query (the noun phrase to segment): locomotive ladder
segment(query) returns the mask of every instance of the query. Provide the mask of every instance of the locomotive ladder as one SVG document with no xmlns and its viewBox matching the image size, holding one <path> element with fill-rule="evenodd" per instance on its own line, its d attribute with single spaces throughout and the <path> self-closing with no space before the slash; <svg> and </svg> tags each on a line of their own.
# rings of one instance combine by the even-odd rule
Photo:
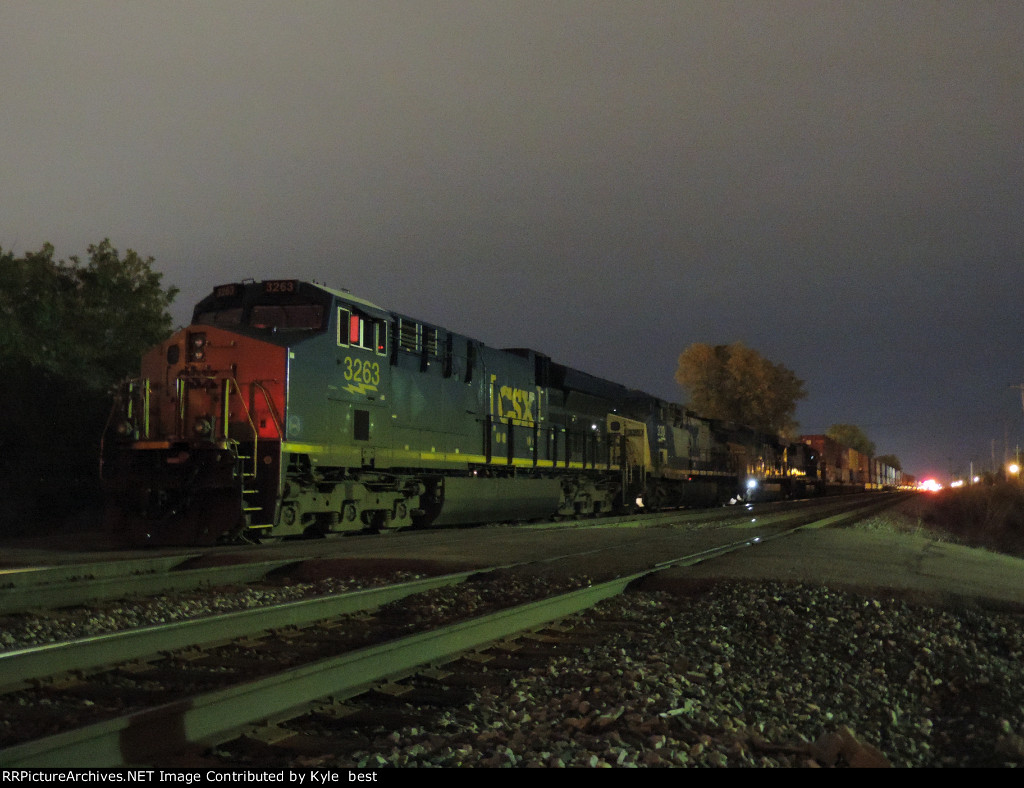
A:
<svg viewBox="0 0 1024 788">
<path fill-rule="evenodd" d="M 225 440 L 233 445 L 236 457 L 242 462 L 242 509 L 247 517 L 264 510 L 263 506 L 250 505 L 251 497 L 261 492 L 254 483 L 257 476 L 259 434 L 250 410 L 242 395 L 242 388 L 235 378 L 225 378 L 223 400 L 223 427 Z M 251 455 L 243 455 L 239 453 L 239 441 L 230 439 L 228 435 L 231 393 L 233 387 L 237 394 L 253 437 Z M 269 394 L 261 382 L 255 381 L 251 384 L 263 394 L 279 437 L 283 437 L 282 427 Z M 247 525 L 251 528 L 265 529 L 273 527 L 273 522 Z M 246 463 L 251 459 L 251 470 L 246 470 Z M 254 485 L 247 488 L 247 484 Z"/>
</svg>

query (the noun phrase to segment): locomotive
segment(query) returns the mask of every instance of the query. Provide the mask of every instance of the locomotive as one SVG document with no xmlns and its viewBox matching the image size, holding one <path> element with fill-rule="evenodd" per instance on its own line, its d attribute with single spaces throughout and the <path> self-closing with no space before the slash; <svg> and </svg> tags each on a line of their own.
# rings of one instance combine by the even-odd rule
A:
<svg viewBox="0 0 1024 788">
<path fill-rule="evenodd" d="M 532 349 L 496 349 L 466 336 L 382 308 L 344 291 L 291 278 L 221 284 L 195 306 L 191 324 L 143 355 L 140 377 L 123 382 L 103 438 L 102 476 L 108 526 L 133 544 L 195 545 L 372 530 L 593 515 L 633 509 L 715 504 L 728 500 L 801 496 L 824 491 L 816 447 L 698 416 L 678 405 L 559 364 Z"/>
</svg>

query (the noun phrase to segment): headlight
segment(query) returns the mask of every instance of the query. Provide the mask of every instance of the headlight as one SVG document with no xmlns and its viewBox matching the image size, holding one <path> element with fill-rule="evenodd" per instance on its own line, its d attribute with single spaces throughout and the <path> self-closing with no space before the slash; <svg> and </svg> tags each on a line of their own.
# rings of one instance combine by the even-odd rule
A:
<svg viewBox="0 0 1024 788">
<path fill-rule="evenodd" d="M 188 360 L 191 362 L 201 362 L 205 360 L 205 353 L 207 342 L 207 336 L 205 332 L 189 333 L 188 346 Z"/>
</svg>

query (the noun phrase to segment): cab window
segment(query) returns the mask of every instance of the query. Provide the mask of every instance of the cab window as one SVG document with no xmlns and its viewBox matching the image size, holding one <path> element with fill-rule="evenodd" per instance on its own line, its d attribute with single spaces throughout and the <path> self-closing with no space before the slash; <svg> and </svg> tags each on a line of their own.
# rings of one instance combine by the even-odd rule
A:
<svg viewBox="0 0 1024 788">
<path fill-rule="evenodd" d="M 386 325 L 384 321 L 376 320 L 344 307 L 338 307 L 337 332 L 337 345 L 372 350 L 379 354 L 386 353 L 387 336 Z"/>
<path fill-rule="evenodd" d="M 250 325 L 256 328 L 291 329 L 320 329 L 323 323 L 323 307 L 318 304 L 295 304 L 291 305 L 271 304 L 253 305 L 249 321 Z"/>
<path fill-rule="evenodd" d="M 205 325 L 224 326 L 237 326 L 241 325 L 243 312 L 242 307 L 235 307 L 199 313 L 196 317 L 194 322 Z"/>
</svg>

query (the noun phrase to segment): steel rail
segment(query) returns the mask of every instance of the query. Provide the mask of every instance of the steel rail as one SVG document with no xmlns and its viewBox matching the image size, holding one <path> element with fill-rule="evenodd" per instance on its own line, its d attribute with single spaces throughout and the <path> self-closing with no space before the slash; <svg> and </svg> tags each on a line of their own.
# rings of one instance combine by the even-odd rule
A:
<svg viewBox="0 0 1024 788">
<path fill-rule="evenodd" d="M 883 493 L 866 493 L 861 494 L 822 499 L 818 498 L 795 501 L 777 501 L 739 502 L 733 505 L 711 508 L 685 508 L 625 515 L 605 516 L 586 516 L 572 519 L 515 525 L 525 530 L 541 530 L 569 528 L 622 527 L 642 527 L 666 523 L 670 524 L 694 521 L 719 522 L 746 516 L 739 510 L 755 507 L 758 512 L 766 512 L 760 516 L 783 516 L 787 513 L 811 512 L 833 508 L 842 501 L 852 503 L 866 500 L 869 496 L 876 501 Z M 887 506 L 895 502 L 887 498 Z"/>
<path fill-rule="evenodd" d="M 289 670 L 276 675 L 114 719 L 0 751 L 0 766 L 7 768 L 109 767 L 154 764 L 164 757 L 201 742 L 232 735 L 258 720 L 285 716 L 327 696 L 351 696 L 384 680 L 400 677 L 426 663 L 451 660 L 458 654 L 571 615 L 621 592 L 631 582 L 646 575 L 647 571 L 612 581 L 369 648 L 365 648 Z"/>
<path fill-rule="evenodd" d="M 112 664 L 143 660 L 161 653 L 196 646 L 205 646 L 289 626 L 302 626 L 332 617 L 374 608 L 416 593 L 461 582 L 470 576 L 536 562 L 527 561 L 506 565 L 486 567 L 398 584 L 266 606 L 219 615 L 214 615 L 83 638 L 0 652 L 0 691 L 11 691 L 47 677 L 92 669 Z M 538 559 L 537 563 L 556 562 L 619 548 L 610 546 Z M 768 525 L 808 515 L 789 512 L 773 514 L 758 519 L 758 525 Z M 705 551 L 711 557 L 731 548 L 727 545 Z M 243 570 L 254 565 L 224 568 Z M 269 562 L 271 569 L 283 562 Z"/>
<path fill-rule="evenodd" d="M 152 558 L 68 564 L 20 567 L 12 567 L 0 569 L 0 583 L 5 587 L 27 586 L 51 583 L 67 582 L 83 579 L 122 577 L 128 575 L 149 572 L 164 572 L 184 562 L 197 558 L 200 554 L 188 554 Z"/>
<path fill-rule="evenodd" d="M 179 556 L 159 559 L 151 559 L 140 567 L 135 561 L 112 562 L 32 569 L 0 575 L 0 613 L 8 614 L 35 609 L 47 609 L 109 600 L 137 594 L 141 595 L 193 590 L 206 587 L 259 581 L 275 570 L 300 563 L 305 559 L 282 559 L 194 569 L 174 569 L 192 558 Z M 119 564 L 125 564 L 121 572 L 117 571 Z"/>
<path fill-rule="evenodd" d="M 322 698 L 344 699 L 382 682 L 405 676 L 422 665 L 453 660 L 460 654 L 567 617 L 623 592 L 632 583 L 670 567 L 692 564 L 769 541 L 758 536 L 663 562 L 655 567 L 586 588 L 478 617 L 467 621 L 297 667 L 275 675 L 19 745 L 0 751 L 0 767 L 107 767 L 151 765 L 188 748 L 237 735 L 256 722 L 284 719 Z M 856 511 L 834 515 L 821 521 L 803 524 L 770 538 L 777 538 L 804 528 L 822 527 L 865 516 L 863 506 Z"/>
<path fill-rule="evenodd" d="M 302 626 L 341 615 L 372 609 L 404 597 L 431 589 L 460 583 L 482 570 L 475 569 L 446 575 L 330 596 L 306 599 L 282 604 L 146 627 L 87 638 L 65 641 L 0 653 L 0 690 L 8 691 L 22 687 L 34 679 L 146 659 L 161 653 L 194 646 L 205 646 L 289 626 Z"/>
<path fill-rule="evenodd" d="M 308 560 L 307 556 L 244 563 L 198 569 L 182 569 L 188 562 L 202 556 L 198 553 L 164 557 L 50 566 L 0 569 L 0 615 L 86 604 L 130 596 L 195 590 L 200 588 L 258 581 L 273 571 Z M 631 528 L 656 526 L 660 524 L 683 524 L 692 520 L 725 521 L 746 516 L 737 509 L 751 504 L 738 504 L 734 507 L 703 510 L 676 510 L 611 517 L 590 518 L 516 526 L 528 529 L 590 528 L 615 527 Z M 787 503 L 787 511 L 816 510 L 830 505 L 814 500 Z M 759 512 L 768 507 L 766 523 L 786 517 L 777 511 L 777 502 L 754 503 Z"/>
</svg>

